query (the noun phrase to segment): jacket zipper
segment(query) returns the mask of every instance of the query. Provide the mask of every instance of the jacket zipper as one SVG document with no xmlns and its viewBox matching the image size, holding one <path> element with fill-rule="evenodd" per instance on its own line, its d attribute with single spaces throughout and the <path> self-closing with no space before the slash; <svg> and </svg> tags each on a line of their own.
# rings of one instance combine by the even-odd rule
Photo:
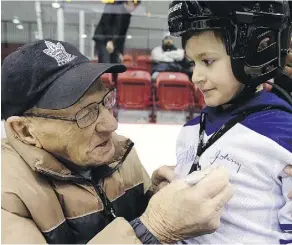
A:
<svg viewBox="0 0 292 245">
<path fill-rule="evenodd" d="M 93 186 L 96 192 L 103 204 L 104 208 L 105 215 L 106 215 L 110 222 L 117 217 L 116 214 L 115 210 L 112 203 L 111 202 L 106 195 L 100 184 L 95 183 L 94 181 L 88 178 L 70 177 L 59 177 L 57 176 L 40 169 L 37 169 L 38 172 L 49 177 L 51 177 L 55 179 L 63 181 L 65 180 L 69 181 L 70 180 L 73 182 L 81 184 L 89 184 Z"/>
<path fill-rule="evenodd" d="M 97 194 L 101 200 L 103 204 L 104 208 L 104 211 L 106 215 L 110 220 L 111 221 L 117 217 L 116 212 L 113 206 L 113 205 L 102 188 L 100 184 L 95 183 L 92 179 L 88 178 L 80 177 L 64 177 L 66 176 L 60 177 L 58 176 L 47 172 L 41 169 L 36 168 L 37 171 L 42 174 L 62 181 L 66 180 L 69 181 L 69 180 L 76 183 L 85 184 L 89 184 L 93 186 Z M 103 179 L 114 173 L 123 163 L 126 157 L 127 157 L 134 145 L 134 144 L 135 143 L 131 142 L 123 156 L 119 163 L 113 169 L 109 174 L 103 176 Z"/>
<path fill-rule="evenodd" d="M 104 210 L 107 217 L 110 218 L 110 221 L 114 220 L 117 217 L 116 212 L 113 206 L 113 205 L 102 188 L 100 184 L 97 184 L 93 181 L 88 179 L 88 180 L 93 186 L 96 192 L 102 201 L 104 206 Z"/>
</svg>

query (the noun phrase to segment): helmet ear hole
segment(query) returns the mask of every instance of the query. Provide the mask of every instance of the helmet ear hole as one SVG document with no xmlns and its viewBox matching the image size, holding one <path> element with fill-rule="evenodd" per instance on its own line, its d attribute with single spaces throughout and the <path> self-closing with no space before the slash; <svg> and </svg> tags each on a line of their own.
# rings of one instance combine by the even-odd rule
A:
<svg viewBox="0 0 292 245">
<path fill-rule="evenodd" d="M 265 49 L 270 45 L 271 41 L 272 40 L 268 37 L 264 38 L 259 44 L 257 50 L 257 52 L 260 52 Z"/>
<path fill-rule="evenodd" d="M 277 59 L 278 52 L 277 39 L 277 33 L 274 31 L 264 28 L 258 27 L 253 30 L 250 34 L 250 36 L 247 42 L 245 57 L 245 63 L 252 67 L 261 67 L 266 65 L 276 59 Z"/>
</svg>

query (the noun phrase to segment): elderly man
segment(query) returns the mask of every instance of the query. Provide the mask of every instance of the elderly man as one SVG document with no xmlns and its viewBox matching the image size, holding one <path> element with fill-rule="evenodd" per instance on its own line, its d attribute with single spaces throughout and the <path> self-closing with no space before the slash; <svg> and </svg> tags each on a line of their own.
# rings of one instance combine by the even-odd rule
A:
<svg viewBox="0 0 292 245">
<path fill-rule="evenodd" d="M 146 243 L 170 243 L 191 237 L 215 231 L 218 227 L 223 206 L 232 196 L 227 171 L 221 168 L 209 170 L 199 182 L 200 173 L 195 173 L 184 179 L 174 181 L 158 192 L 159 186 L 165 180 L 173 180 L 172 172 L 164 167 L 154 174 L 152 184 L 135 151 L 131 140 L 116 134 L 117 124 L 111 110 L 115 103 L 115 92 L 106 90 L 99 77 L 105 72 L 117 73 L 125 71 L 125 67 L 121 65 L 105 64 L 93 64 L 73 46 L 67 43 L 53 40 L 41 40 L 23 46 L 5 59 L 2 68 L 2 117 L 5 121 L 5 130 L 8 138 L 2 140 L 2 243 Z"/>
</svg>

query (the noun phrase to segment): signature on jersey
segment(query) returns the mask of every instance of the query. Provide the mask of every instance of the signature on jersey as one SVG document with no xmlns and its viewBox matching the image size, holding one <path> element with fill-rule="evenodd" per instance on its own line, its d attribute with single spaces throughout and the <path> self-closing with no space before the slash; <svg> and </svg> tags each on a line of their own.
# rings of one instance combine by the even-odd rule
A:
<svg viewBox="0 0 292 245">
<path fill-rule="evenodd" d="M 219 150 L 215 153 L 214 157 L 211 157 L 210 160 L 210 164 L 212 164 L 216 162 L 218 160 L 225 160 L 232 164 L 238 165 L 237 166 L 237 173 L 238 173 L 241 167 L 241 164 L 235 160 L 227 153 L 222 153 L 221 150 Z"/>
</svg>

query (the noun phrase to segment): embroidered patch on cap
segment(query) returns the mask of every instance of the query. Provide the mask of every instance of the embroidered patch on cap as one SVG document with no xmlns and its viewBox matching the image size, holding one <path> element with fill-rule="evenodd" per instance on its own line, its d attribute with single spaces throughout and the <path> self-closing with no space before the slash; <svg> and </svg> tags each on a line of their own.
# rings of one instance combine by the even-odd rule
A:
<svg viewBox="0 0 292 245">
<path fill-rule="evenodd" d="M 77 56 L 67 53 L 63 45 L 59 42 L 56 44 L 53 43 L 49 41 L 45 41 L 45 43 L 48 48 L 43 50 L 44 53 L 52 57 L 57 61 L 59 67 L 60 66 L 64 65 L 75 59 Z"/>
</svg>

